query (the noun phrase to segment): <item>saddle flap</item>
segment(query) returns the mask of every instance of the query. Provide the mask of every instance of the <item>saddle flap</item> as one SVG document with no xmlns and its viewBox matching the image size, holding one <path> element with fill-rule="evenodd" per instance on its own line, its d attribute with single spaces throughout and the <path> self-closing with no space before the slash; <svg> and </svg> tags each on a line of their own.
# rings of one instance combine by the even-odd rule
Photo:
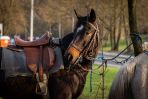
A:
<svg viewBox="0 0 148 99">
<path fill-rule="evenodd" d="M 46 68 L 50 69 L 53 65 L 54 67 L 55 61 L 55 53 L 53 49 L 54 48 L 46 47 L 45 47 L 43 51 L 43 66 L 47 66 L 44 68 Z"/>
<path fill-rule="evenodd" d="M 53 65 L 54 67 L 55 61 L 55 54 L 53 49 L 49 47 L 45 46 L 42 50 L 43 50 L 41 54 L 40 49 L 41 48 L 35 47 L 26 47 L 24 48 L 26 57 L 26 60 L 27 66 L 29 69 L 30 70 L 35 73 L 36 73 L 39 67 L 41 67 L 38 65 L 42 64 L 43 68 L 45 71 L 49 70 Z"/>
<path fill-rule="evenodd" d="M 29 69 L 30 70 L 34 72 L 35 74 L 37 72 L 37 68 L 39 64 L 39 56 L 40 58 L 39 53 L 39 48 L 27 47 L 25 49 L 24 47 L 26 58 L 26 62 L 27 66 Z"/>
</svg>

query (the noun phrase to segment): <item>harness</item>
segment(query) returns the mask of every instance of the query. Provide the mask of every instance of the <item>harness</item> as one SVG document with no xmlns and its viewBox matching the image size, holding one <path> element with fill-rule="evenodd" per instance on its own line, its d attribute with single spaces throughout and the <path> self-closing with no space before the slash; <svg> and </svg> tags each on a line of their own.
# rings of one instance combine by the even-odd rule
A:
<svg viewBox="0 0 148 99">
<path fill-rule="evenodd" d="M 78 58 L 76 59 L 74 63 L 69 65 L 68 69 L 69 71 L 71 67 L 75 65 L 77 65 L 82 66 L 79 64 L 82 59 L 82 58 L 86 58 L 87 60 L 94 61 L 95 57 L 96 56 L 92 54 L 94 53 L 93 50 L 94 48 L 98 46 L 98 42 L 97 43 L 96 39 L 98 40 L 99 38 L 98 39 L 98 34 L 99 30 L 97 22 L 96 24 L 95 22 L 96 26 L 93 24 L 89 22 L 85 22 L 87 23 L 95 30 L 90 31 L 90 32 L 94 31 L 94 32 L 91 37 L 87 44 L 83 47 L 83 49 L 80 48 L 76 45 L 74 43 L 75 37 L 74 39 L 70 44 L 68 48 L 69 50 L 69 48 L 73 48 L 74 49 L 80 53 Z M 97 44 L 97 46 L 95 46 L 95 44 L 96 42 Z"/>
</svg>

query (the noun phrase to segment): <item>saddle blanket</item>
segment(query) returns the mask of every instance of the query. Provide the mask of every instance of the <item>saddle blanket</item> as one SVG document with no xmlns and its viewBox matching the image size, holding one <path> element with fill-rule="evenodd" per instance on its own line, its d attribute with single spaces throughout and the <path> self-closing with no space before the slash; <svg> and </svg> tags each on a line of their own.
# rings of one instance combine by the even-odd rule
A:
<svg viewBox="0 0 148 99">
<path fill-rule="evenodd" d="M 32 72 L 29 71 L 26 65 L 26 60 L 24 51 L 18 51 L 20 52 L 9 50 L 11 49 L 3 48 L 2 59 L 1 65 L 1 69 L 5 71 L 5 77 L 15 76 L 19 75 L 24 76 L 31 76 L 33 75 Z M 52 73 L 57 72 L 60 68 L 64 68 L 62 67 L 63 65 L 63 61 L 61 49 L 59 47 L 55 47 L 57 48 L 54 48 L 54 51 L 56 56 L 56 60 L 55 65 L 49 70 L 44 72 L 47 73 Z"/>
</svg>

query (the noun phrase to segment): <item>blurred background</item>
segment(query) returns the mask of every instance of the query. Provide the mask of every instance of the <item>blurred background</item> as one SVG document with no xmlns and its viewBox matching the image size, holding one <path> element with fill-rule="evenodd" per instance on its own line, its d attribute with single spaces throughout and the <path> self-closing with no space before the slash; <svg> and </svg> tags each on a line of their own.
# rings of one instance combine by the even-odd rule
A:
<svg viewBox="0 0 148 99">
<path fill-rule="evenodd" d="M 33 32 L 34 40 L 37 36 L 37 38 L 43 34 L 48 31 L 52 33 L 54 37 L 62 37 L 69 33 L 73 31 L 75 22 L 77 21 L 74 11 L 75 8 L 79 14 L 80 13 L 81 15 L 85 15 L 89 12 L 90 8 L 94 8 L 96 12 L 97 16 L 97 22 L 100 26 L 101 31 L 100 35 L 103 39 L 102 43 L 105 51 L 119 51 L 128 45 L 130 41 L 129 33 L 128 14 L 128 9 L 127 0 L 34 0 L 33 9 L 34 16 L 33 17 Z M 8 35 L 11 37 L 15 36 L 13 35 L 18 35 L 22 38 L 27 40 L 29 38 L 30 34 L 30 29 L 31 7 L 31 1 L 33 0 L 0 0 L 0 22 L 3 26 L 3 35 Z M 142 38 L 143 42 L 148 41 L 148 12 L 147 14 L 148 8 L 148 1 L 146 0 L 136 0 L 135 7 L 136 5 L 136 12 L 137 28 Z M 132 48 L 127 49 L 131 51 Z"/>
</svg>

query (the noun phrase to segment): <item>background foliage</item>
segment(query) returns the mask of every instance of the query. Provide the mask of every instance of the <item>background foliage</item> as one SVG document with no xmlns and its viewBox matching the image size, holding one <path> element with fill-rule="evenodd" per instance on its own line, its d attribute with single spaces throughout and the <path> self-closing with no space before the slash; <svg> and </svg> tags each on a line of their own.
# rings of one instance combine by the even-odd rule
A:
<svg viewBox="0 0 148 99">
<path fill-rule="evenodd" d="M 130 40 L 129 35 L 128 12 L 127 0 L 34 0 L 34 34 L 35 36 L 39 36 L 48 31 L 52 32 L 54 37 L 58 37 L 60 31 L 62 37 L 67 34 L 73 31 L 74 25 L 76 21 L 76 17 L 73 10 L 76 9 L 78 13 L 85 16 L 90 9 L 87 8 L 94 8 L 96 12 L 97 16 L 97 23 L 99 23 L 101 29 L 101 33 L 100 33 L 102 40 L 103 38 L 104 45 L 108 43 L 107 42 L 111 43 L 109 45 L 111 46 L 110 50 L 119 50 L 119 46 L 120 40 L 124 40 L 125 46 L 129 44 Z M 30 10 L 31 0 L 0 0 L 0 23 L 4 23 L 4 34 L 11 35 L 20 35 L 26 39 L 29 35 L 30 29 Z M 136 17 L 137 21 L 138 31 L 141 34 L 148 34 L 148 13 L 144 13 L 148 10 L 148 1 L 146 0 L 136 0 Z M 59 29 L 60 27 L 61 25 L 61 29 Z"/>
</svg>

